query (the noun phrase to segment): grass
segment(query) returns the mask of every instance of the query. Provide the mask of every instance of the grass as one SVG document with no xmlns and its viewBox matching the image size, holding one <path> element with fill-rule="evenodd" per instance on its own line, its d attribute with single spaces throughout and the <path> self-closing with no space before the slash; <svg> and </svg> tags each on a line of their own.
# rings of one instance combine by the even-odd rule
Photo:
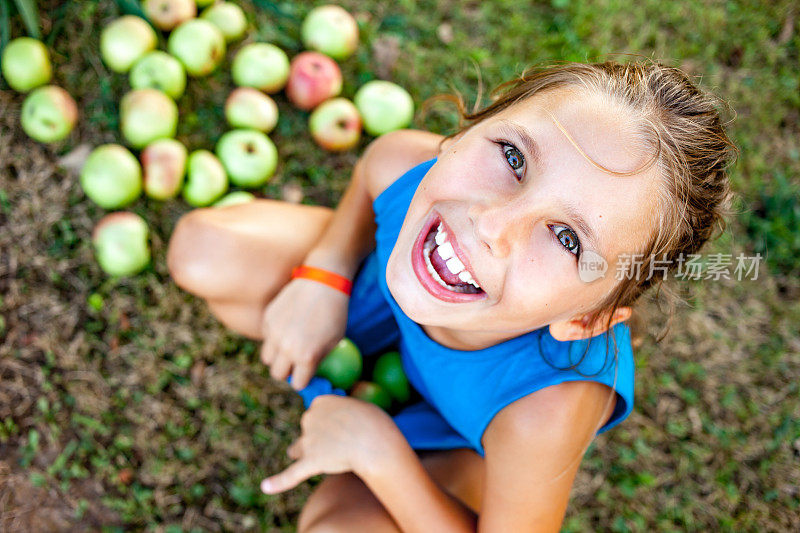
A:
<svg viewBox="0 0 800 533">
<path fill-rule="evenodd" d="M 654 343 L 664 321 L 654 303 L 642 302 L 644 329 L 637 352 L 636 408 L 627 421 L 594 441 L 577 477 L 563 531 L 787 531 L 800 529 L 800 420 L 800 334 L 798 175 L 800 171 L 800 41 L 793 2 L 720 1 L 666 2 L 622 0 L 585 1 L 341 1 L 358 18 L 363 37 L 357 55 L 343 62 L 345 97 L 370 78 L 387 77 L 408 88 L 417 103 L 439 93 L 459 91 L 471 106 L 480 91 L 508 79 L 530 64 L 562 60 L 600 60 L 632 53 L 679 66 L 728 102 L 735 113 L 729 131 L 742 153 L 731 177 L 739 197 L 729 230 L 706 251 L 765 255 L 758 280 L 684 283 L 687 304 L 679 309 L 666 340 Z M 152 231 L 153 265 L 141 275 L 125 280 L 107 279 L 94 262 L 88 236 L 104 211 L 83 197 L 74 174 L 57 163 L 79 145 L 119 141 L 117 103 L 128 89 L 126 78 L 106 70 L 98 55 L 99 29 L 119 15 L 116 2 L 39 1 L 44 40 L 51 48 L 56 82 L 79 101 L 81 122 L 67 142 L 49 147 L 30 142 L 17 125 L 22 98 L 0 83 L 0 504 L 0 530 L 66 530 L 71 529 L 173 531 L 293 531 L 299 511 L 319 478 L 283 495 L 265 496 L 256 491 L 260 478 L 286 467 L 285 447 L 297 436 L 302 401 L 283 384 L 272 381 L 257 360 L 257 345 L 225 331 L 199 302 L 171 284 L 164 263 L 165 245 L 177 218 L 190 209 L 179 200 L 162 204 L 142 199 L 131 208 L 148 220 Z M 330 156 L 309 142 L 306 114 L 293 109 L 279 96 L 280 124 L 273 136 L 282 158 L 277 176 L 259 193 L 279 199 L 301 190 L 304 202 L 335 206 L 360 150 Z M 220 107 L 232 85 L 225 67 L 210 78 L 193 80 L 181 101 L 179 137 L 190 149 L 211 148 L 225 129 Z M 300 2 L 243 1 L 255 38 L 275 42 L 292 55 L 299 51 L 299 25 L 309 7 Z M 449 134 L 457 123 L 452 109 L 438 106 L 415 126 Z M 16 17 L 10 24 L 16 37 L 23 27 Z M 241 43 L 231 45 L 226 66 Z"/>
</svg>

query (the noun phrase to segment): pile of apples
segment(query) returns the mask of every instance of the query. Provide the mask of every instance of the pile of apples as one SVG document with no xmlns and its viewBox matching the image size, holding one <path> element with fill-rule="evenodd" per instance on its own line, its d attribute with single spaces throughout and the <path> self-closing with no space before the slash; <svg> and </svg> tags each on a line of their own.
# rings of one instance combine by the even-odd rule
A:
<svg viewBox="0 0 800 533">
<path fill-rule="evenodd" d="M 352 396 L 375 404 L 387 411 L 398 410 L 408 403 L 411 398 L 411 388 L 403 368 L 400 354 L 395 351 L 387 352 L 378 357 L 372 370 L 372 381 L 365 380 L 362 375 L 363 359 L 359 349 L 350 339 L 344 338 L 324 357 L 317 368 L 316 375 L 327 379 L 333 386 L 348 392 Z"/>
<path fill-rule="evenodd" d="M 236 52 L 230 68 L 235 88 L 226 100 L 224 113 L 231 130 L 221 136 L 213 152 L 202 148 L 191 153 L 175 138 L 179 117 L 176 101 L 183 95 L 188 77 L 205 77 L 220 67 L 229 44 L 244 37 L 249 26 L 243 10 L 233 2 L 206 0 L 144 0 L 141 6 L 149 21 L 133 15 L 123 15 L 101 30 L 100 54 L 108 69 L 127 76 L 132 90 L 122 97 L 119 108 L 122 144 L 107 144 L 94 148 L 80 171 L 80 183 L 86 195 L 105 210 L 124 209 L 142 194 L 163 202 L 180 194 L 192 207 L 223 206 L 250 201 L 255 197 L 245 190 L 227 194 L 230 185 L 246 189 L 262 186 L 273 176 L 278 165 L 278 150 L 268 135 L 279 123 L 278 108 L 271 96 L 282 91 L 294 106 L 309 113 L 309 129 L 314 142 L 327 151 L 343 151 L 354 147 L 360 142 L 362 128 L 373 137 L 410 125 L 415 107 L 409 92 L 394 83 L 375 79 L 360 87 L 351 101 L 341 96 L 343 76 L 336 61 L 347 59 L 356 51 L 360 37 L 355 19 L 339 5 L 324 5 L 311 10 L 302 23 L 301 38 L 306 50 L 291 59 L 277 45 L 261 42 L 245 44 Z M 45 143 L 59 142 L 68 136 L 79 117 L 75 100 L 62 88 L 50 84 L 52 70 L 47 48 L 39 40 L 23 37 L 11 41 L 2 52 L 2 74 L 13 90 L 31 93 L 25 98 L 20 118 L 23 131 L 34 140 Z M 109 214 L 98 222 L 92 238 L 100 268 L 114 277 L 137 274 L 150 263 L 147 223 L 138 214 L 122 211 Z M 169 33 L 166 51 L 156 50 L 158 38 L 154 28 Z M 205 9 L 197 16 L 198 6 Z"/>
</svg>

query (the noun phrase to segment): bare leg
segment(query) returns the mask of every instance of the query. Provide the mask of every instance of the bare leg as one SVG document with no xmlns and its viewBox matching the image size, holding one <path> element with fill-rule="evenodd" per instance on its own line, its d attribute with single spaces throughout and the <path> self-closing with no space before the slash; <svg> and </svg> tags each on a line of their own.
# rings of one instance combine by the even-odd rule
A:
<svg viewBox="0 0 800 533">
<path fill-rule="evenodd" d="M 180 219 L 170 240 L 167 257 L 170 274 L 178 285 L 189 292 L 205 299 L 213 312 L 225 325 L 242 334 L 255 339 L 261 338 L 260 326 L 263 309 L 271 299 L 289 281 L 291 269 L 302 261 L 327 226 L 334 211 L 324 207 L 298 205 L 272 200 L 257 200 L 252 202 L 218 209 L 212 208 L 194 210 Z"/>
<path fill-rule="evenodd" d="M 359 478 L 352 473 L 328 475 L 312 494 L 301 512 L 298 524 L 298 533 L 373 532 L 397 532 L 402 531 L 382 504 Z M 480 509 L 481 493 L 484 482 L 484 460 L 475 451 L 465 449 L 429 452 L 420 452 L 422 462 L 431 477 L 449 494 L 464 506 L 477 514 Z"/>
</svg>

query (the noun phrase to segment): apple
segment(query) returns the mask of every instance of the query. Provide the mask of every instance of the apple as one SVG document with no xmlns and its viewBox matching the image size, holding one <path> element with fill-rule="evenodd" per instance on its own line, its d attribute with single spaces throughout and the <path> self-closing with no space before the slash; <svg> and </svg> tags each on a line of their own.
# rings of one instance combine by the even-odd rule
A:
<svg viewBox="0 0 800 533">
<path fill-rule="evenodd" d="M 130 212 L 116 212 L 107 215 L 100 220 L 93 231 L 92 240 L 99 265 L 107 274 L 114 276 L 128 276 L 138 273 L 150 263 L 150 252 L 147 241 L 149 232 L 146 222 L 137 214 Z"/>
<path fill-rule="evenodd" d="M 203 11 L 201 18 L 208 20 L 217 26 L 224 36 L 226 41 L 229 42 L 239 39 L 243 36 L 247 28 L 247 22 L 243 10 L 236 4 L 229 2 L 220 2 L 212 5 Z"/>
<path fill-rule="evenodd" d="M 289 76 L 290 65 L 289 60 L 285 52 L 276 46 L 268 43 L 251 43 L 241 48 L 234 58 L 231 69 L 232 77 L 235 84 L 244 87 L 252 87 L 268 93 L 274 93 L 283 89 Z"/>
<path fill-rule="evenodd" d="M 304 45 L 307 49 L 318 51 L 338 60 L 343 60 L 351 56 L 358 46 L 359 36 L 358 26 L 352 15 L 338 5 L 324 5 L 312 9 L 304 20 L 301 29 L 301 38 Z"/>
<path fill-rule="evenodd" d="M 183 144 L 174 139 L 159 139 L 147 145 L 141 154 L 141 160 L 144 173 L 143 184 L 145 193 L 150 197 L 157 200 L 163 200 L 174 198 L 180 190 L 186 169 L 187 151 Z"/>
<path fill-rule="evenodd" d="M 228 190 L 228 178 L 222 164 L 214 154 L 207 150 L 200 149 L 191 153 L 187 163 L 187 175 L 182 194 L 187 203 L 195 207 L 203 207 L 211 204 Z"/>
<path fill-rule="evenodd" d="M 350 149 L 357 145 L 361 137 L 361 118 L 358 111 L 353 103 L 345 98 L 339 97 L 325 101 L 314 109 L 309 118 L 309 126 L 312 137 L 319 146 L 328 151 L 342 151 Z"/>
<path fill-rule="evenodd" d="M 130 85 L 134 89 L 153 88 L 163 92 L 175 100 L 184 94 L 186 83 L 186 73 L 182 64 L 172 56 L 160 50 L 156 50 L 148 53 L 136 62 L 131 69 L 129 76 Z"/>
<path fill-rule="evenodd" d="M 278 160 L 278 154 L 276 146 L 265 134 L 257 130 L 249 129 L 235 129 L 224 134 L 217 143 L 216 152 L 233 184 L 241 187 L 252 188 L 260 186 L 267 182 L 275 172 Z"/>
<path fill-rule="evenodd" d="M 295 56 L 291 62 L 288 82 L 286 88 L 287 97 L 297 107 L 304 110 L 311 110 L 326 99 L 336 96 L 341 92 L 343 81 L 341 71 L 337 63 L 329 57 L 321 53 L 306 51 Z"/>
<path fill-rule="evenodd" d="M 153 22 L 155 26 L 162 30 L 168 31 L 171 30 L 180 24 L 195 17 L 197 12 L 197 7 L 194 0 L 144 0 L 142 7 L 149 20 Z"/>
<path fill-rule="evenodd" d="M 388 132 L 406 127 L 410 124 L 414 114 L 414 106 L 413 99 L 407 91 L 398 85 L 388 81 L 380 80 L 373 80 L 363 85 L 356 93 L 354 102 L 362 118 L 365 131 L 374 136 L 378 136 Z"/>
<path fill-rule="evenodd" d="M 196 0 L 196 3 L 198 7 L 205 7 L 210 5 L 214 3 L 216 0 Z"/>
<path fill-rule="evenodd" d="M 7 83 L 13 90 L 24 93 L 48 83 L 52 76 L 52 69 L 47 48 L 41 41 L 28 37 L 20 37 L 9 42 L 3 50 L 1 62 L 2 73 Z"/>
<path fill-rule="evenodd" d="M 346 390 L 350 388 L 359 378 L 361 374 L 363 365 L 361 353 L 356 345 L 349 338 L 343 338 L 321 361 L 316 371 L 316 375 L 327 379 L 336 387 Z"/>
<path fill-rule="evenodd" d="M 77 106 L 74 100 L 64 89 L 51 85 L 34 89 L 25 99 L 22 106 L 20 119 L 22 127 L 26 134 L 35 140 L 44 143 L 60 141 L 67 137 L 72 130 L 77 120 L 78 114 Z"/>
<path fill-rule="evenodd" d="M 396 351 L 386 353 L 379 357 L 375 364 L 373 371 L 373 378 L 374 382 L 381 386 L 396 400 L 401 404 L 407 402 L 410 397 L 410 387 L 409 382 L 403 368 L 400 354 Z"/>
<path fill-rule="evenodd" d="M 200 77 L 207 75 L 214 71 L 224 58 L 226 49 L 225 38 L 217 27 L 209 21 L 201 19 L 193 19 L 180 24 L 170 35 L 168 41 L 168 51 L 182 62 L 190 76 Z"/>
<path fill-rule="evenodd" d="M 147 88 L 133 90 L 122 97 L 120 104 L 120 119 L 122 135 L 130 146 L 140 149 L 157 139 L 174 137 L 177 129 L 178 111 L 177 106 L 174 101 L 162 92 L 154 89 Z"/>
<path fill-rule="evenodd" d="M 106 65 L 114 71 L 120 73 L 126 73 L 139 58 L 156 47 L 157 39 L 155 31 L 144 19 L 131 15 L 126 15 L 117 19 L 104 28 L 101 33 L 100 44 L 101 55 Z"/>
<path fill-rule="evenodd" d="M 142 188 L 142 173 L 140 165 L 135 156 L 126 148 L 118 144 L 106 144 L 98 147 L 93 150 L 82 167 L 80 175 L 80 183 L 83 190 L 88 197 L 97 204 L 106 209 L 116 209 L 130 204 L 140 196 Z"/>
<path fill-rule="evenodd" d="M 366 381 L 359 381 L 353 388 L 350 394 L 351 396 L 376 405 L 387 411 L 390 409 L 392 403 L 392 399 L 388 392 L 381 386 L 375 383 Z"/>
<path fill-rule="evenodd" d="M 245 191 L 235 191 L 226 195 L 212 205 L 214 207 L 219 208 L 234 205 L 249 203 L 257 198 L 252 193 Z"/>
<path fill-rule="evenodd" d="M 227 121 L 233 128 L 240 128 L 255 129 L 267 133 L 271 132 L 277 124 L 278 118 L 278 107 L 274 100 L 267 95 L 255 89 L 248 87 L 240 87 L 233 90 L 226 101 L 224 110 Z"/>
</svg>

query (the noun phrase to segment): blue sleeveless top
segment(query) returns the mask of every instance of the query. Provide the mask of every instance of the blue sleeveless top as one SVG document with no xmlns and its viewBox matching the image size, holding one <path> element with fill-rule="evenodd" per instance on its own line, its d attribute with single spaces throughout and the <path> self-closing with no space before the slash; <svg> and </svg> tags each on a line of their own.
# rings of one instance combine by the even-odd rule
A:
<svg viewBox="0 0 800 533">
<path fill-rule="evenodd" d="M 355 279 L 350 301 L 346 336 L 355 342 L 366 356 L 382 353 L 391 347 L 398 346 L 408 380 L 424 399 L 399 412 L 394 419 L 413 449 L 434 449 L 471 448 L 483 456 L 482 435 L 496 413 L 514 401 L 545 387 L 568 381 L 586 380 L 599 382 L 615 388 L 617 403 L 611 417 L 597 432 L 602 433 L 624 420 L 632 412 L 634 393 L 634 365 L 629 328 L 621 323 L 614 326 L 612 340 L 603 334 L 587 340 L 564 342 L 556 341 L 544 327 L 482 350 L 466 351 L 450 349 L 432 340 L 419 325 L 404 314 L 390 293 L 385 278 L 386 266 L 413 196 L 423 177 L 436 161 L 432 159 L 409 170 L 378 196 L 373 203 L 377 226 L 376 249 L 363 262 Z M 299 392 L 307 407 L 316 395 L 329 393 L 345 394 L 322 377 L 314 377 L 306 388 Z M 559 370 L 571 366 L 577 366 L 571 370 Z M 614 355 L 615 342 L 617 349 L 616 362 Z"/>
</svg>

